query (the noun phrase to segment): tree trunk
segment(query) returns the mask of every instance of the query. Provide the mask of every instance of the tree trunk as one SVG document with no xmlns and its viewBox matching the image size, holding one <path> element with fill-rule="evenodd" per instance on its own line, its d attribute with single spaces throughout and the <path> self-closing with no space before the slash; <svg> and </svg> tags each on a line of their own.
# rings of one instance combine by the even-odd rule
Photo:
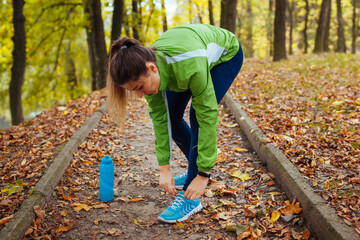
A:
<svg viewBox="0 0 360 240">
<path fill-rule="evenodd" d="M 13 64 L 11 70 L 11 79 L 9 89 L 10 106 L 12 122 L 13 125 L 17 125 L 23 122 L 22 97 L 21 89 L 24 81 L 24 77 L 26 64 L 26 41 L 25 22 L 25 18 L 23 14 L 24 0 L 13 0 L 13 15 L 14 35 L 12 39 L 14 43 L 13 52 L 12 50 L 13 60 Z"/>
<path fill-rule="evenodd" d="M 351 51 L 354 55 L 356 52 L 356 41 L 358 33 L 357 13 L 356 10 L 357 9 L 359 0 L 352 0 L 353 9 L 352 22 L 352 49 Z"/>
<path fill-rule="evenodd" d="M 70 93 L 71 99 L 75 98 L 74 97 L 74 92 L 75 86 L 79 85 L 78 84 L 77 82 L 76 71 L 76 66 L 72 57 L 71 48 L 71 42 L 70 40 L 65 50 L 66 58 L 66 71 L 67 77 L 68 89 Z"/>
<path fill-rule="evenodd" d="M 167 31 L 168 28 L 167 23 L 167 18 L 165 6 L 165 0 L 161 0 L 161 12 L 162 18 L 163 28 L 163 32 Z"/>
<path fill-rule="evenodd" d="M 140 40 L 139 29 L 140 25 L 139 27 L 138 9 L 138 4 L 137 0 L 132 0 L 132 19 L 133 27 L 132 25 L 133 34 L 133 38 Z"/>
<path fill-rule="evenodd" d="M 322 2 L 319 19 L 318 22 L 318 26 L 316 32 L 315 46 L 314 51 L 315 53 L 322 52 L 324 51 L 324 47 L 325 33 L 327 27 L 328 17 L 330 14 L 330 1 L 332 0 L 323 0 Z"/>
<path fill-rule="evenodd" d="M 293 53 L 292 45 L 293 39 L 293 27 L 294 23 L 293 15 L 294 7 L 295 3 L 294 0 L 289 3 L 289 1 L 287 1 L 287 7 L 289 15 L 289 26 L 290 24 L 289 33 L 289 55 L 292 55 Z"/>
<path fill-rule="evenodd" d="M 236 19 L 236 14 L 237 0 L 221 0 L 221 20 L 220 27 L 224 28 L 234 33 L 235 33 Z"/>
<path fill-rule="evenodd" d="M 286 0 L 276 0 L 275 18 L 274 23 L 274 54 L 273 61 L 278 61 L 282 59 L 286 59 L 287 58 L 286 53 L 286 48 L 285 43 L 286 39 L 285 34 L 286 36 L 286 28 L 285 24 L 286 20 Z"/>
<path fill-rule="evenodd" d="M 307 31 L 308 27 L 309 13 L 309 1 L 307 0 L 305 0 L 305 5 L 306 3 L 305 8 L 306 12 L 304 26 L 303 34 L 304 38 L 304 53 L 307 53 L 308 51 L 308 40 Z"/>
<path fill-rule="evenodd" d="M 273 8 L 274 0 L 269 0 L 269 6 L 268 17 L 268 21 L 267 34 L 270 48 L 269 49 L 269 55 L 272 56 L 273 56 L 273 18 L 272 20 L 273 12 Z"/>
<path fill-rule="evenodd" d="M 100 0 L 85 0 L 85 13 L 89 16 L 90 24 L 90 28 L 88 27 L 86 28 L 87 32 L 88 47 L 89 51 L 89 56 L 92 75 L 92 90 L 96 90 L 104 88 L 106 85 L 107 60 L 107 55 L 103 22 L 101 14 L 101 4 Z"/>
<path fill-rule="evenodd" d="M 324 38 L 324 51 L 327 52 L 329 51 L 329 38 L 330 28 L 331 12 L 331 0 L 329 0 L 329 12 L 327 16 L 326 23 L 325 33 Z"/>
<path fill-rule="evenodd" d="M 249 56 L 247 57 L 252 57 L 254 56 L 254 52 L 253 35 L 253 21 L 254 21 L 253 17 L 252 4 L 251 0 L 247 0 L 246 5 L 247 18 L 248 20 L 247 25 L 246 46 L 246 54 Z"/>
<path fill-rule="evenodd" d="M 212 0 L 208 0 L 209 17 L 210 25 L 215 25 L 213 14 L 213 5 Z"/>
<path fill-rule="evenodd" d="M 120 37 L 124 13 L 124 0 L 114 0 L 114 6 L 112 20 L 111 40 L 111 42 L 115 41 L 116 40 Z"/>
<path fill-rule="evenodd" d="M 200 24 L 203 24 L 202 16 L 202 12 L 201 8 L 198 3 L 195 2 L 195 3 L 197 10 L 197 14 L 199 21 Z"/>
<path fill-rule="evenodd" d="M 346 48 L 344 32 L 344 22 L 342 14 L 342 11 L 341 0 L 338 0 L 336 1 L 337 5 L 337 13 L 338 27 L 337 31 L 338 35 L 337 50 L 337 52 L 345 53 L 346 52 Z"/>
</svg>

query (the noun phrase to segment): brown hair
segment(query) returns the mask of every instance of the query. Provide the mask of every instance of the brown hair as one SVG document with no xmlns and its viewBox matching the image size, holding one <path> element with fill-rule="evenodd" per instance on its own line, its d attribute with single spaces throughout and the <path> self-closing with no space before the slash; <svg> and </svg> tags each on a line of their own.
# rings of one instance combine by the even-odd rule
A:
<svg viewBox="0 0 360 240">
<path fill-rule="evenodd" d="M 156 63 L 156 58 L 152 49 L 144 46 L 138 41 L 127 37 L 123 37 L 113 42 L 110 49 L 107 82 L 108 106 L 108 113 L 113 119 L 121 125 L 125 122 L 126 116 L 126 106 L 129 93 L 121 86 L 131 81 L 137 81 L 139 77 L 146 74 L 147 72 L 146 62 L 152 62 Z"/>
</svg>

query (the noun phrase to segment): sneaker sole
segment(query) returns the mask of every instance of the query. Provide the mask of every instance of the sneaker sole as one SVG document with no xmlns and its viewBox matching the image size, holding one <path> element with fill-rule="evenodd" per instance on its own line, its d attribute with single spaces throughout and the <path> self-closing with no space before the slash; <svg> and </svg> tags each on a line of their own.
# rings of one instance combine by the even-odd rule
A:
<svg viewBox="0 0 360 240">
<path fill-rule="evenodd" d="M 159 216 L 158 219 L 160 221 L 166 222 L 167 223 L 176 223 L 177 221 L 179 222 L 184 221 L 190 217 L 192 215 L 200 211 L 203 207 L 201 203 L 189 213 L 183 217 L 179 219 L 173 220 L 167 220 Z"/>
</svg>

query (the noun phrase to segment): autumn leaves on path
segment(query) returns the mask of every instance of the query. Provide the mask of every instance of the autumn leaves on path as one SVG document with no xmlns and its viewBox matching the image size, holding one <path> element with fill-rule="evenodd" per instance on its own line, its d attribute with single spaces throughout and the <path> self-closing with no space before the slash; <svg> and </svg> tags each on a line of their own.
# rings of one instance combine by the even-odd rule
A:
<svg viewBox="0 0 360 240">
<path fill-rule="evenodd" d="M 160 223 L 156 219 L 159 213 L 174 200 L 159 187 L 156 157 L 154 151 L 154 139 L 151 122 L 146 111 L 146 103 L 132 108 L 129 114 L 129 120 L 124 128 L 120 129 L 105 116 L 82 144 L 74 155 L 73 160 L 45 209 L 37 209 L 37 218 L 26 233 L 26 238 L 47 237 L 56 237 L 60 239 L 84 238 L 89 239 L 143 239 L 151 237 L 155 239 L 220 239 L 253 239 L 261 237 L 275 237 L 283 239 L 307 239 L 311 236 L 304 224 L 304 219 L 300 218 L 301 207 L 296 200 L 286 198 L 283 192 L 276 186 L 273 175 L 266 170 L 262 163 L 244 140 L 238 127 L 231 116 L 221 109 L 218 144 L 219 152 L 217 165 L 212 171 L 213 179 L 205 195 L 201 200 L 204 206 L 203 210 L 183 223 L 169 224 Z M 106 155 L 112 156 L 115 166 L 115 199 L 109 203 L 100 202 L 98 193 L 99 185 L 98 181 L 100 159 Z M 186 161 L 180 151 L 176 146 L 171 164 L 174 174 L 179 174 L 186 170 Z"/>
</svg>

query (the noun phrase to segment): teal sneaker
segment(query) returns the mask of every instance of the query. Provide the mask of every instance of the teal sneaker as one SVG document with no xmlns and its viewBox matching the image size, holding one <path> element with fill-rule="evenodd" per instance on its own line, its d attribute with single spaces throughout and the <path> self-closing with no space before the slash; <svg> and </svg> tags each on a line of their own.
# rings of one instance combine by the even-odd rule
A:
<svg viewBox="0 0 360 240">
<path fill-rule="evenodd" d="M 176 223 L 176 220 L 180 222 L 185 220 L 195 213 L 201 211 L 202 207 L 200 200 L 191 200 L 187 199 L 184 197 L 184 193 L 180 191 L 171 205 L 166 209 L 159 215 L 158 220 L 161 221 L 169 223 Z"/>
<path fill-rule="evenodd" d="M 188 171 L 185 171 L 185 172 L 179 175 L 174 177 L 175 185 L 177 187 L 182 188 L 184 186 L 187 179 L 188 173 Z"/>
</svg>

